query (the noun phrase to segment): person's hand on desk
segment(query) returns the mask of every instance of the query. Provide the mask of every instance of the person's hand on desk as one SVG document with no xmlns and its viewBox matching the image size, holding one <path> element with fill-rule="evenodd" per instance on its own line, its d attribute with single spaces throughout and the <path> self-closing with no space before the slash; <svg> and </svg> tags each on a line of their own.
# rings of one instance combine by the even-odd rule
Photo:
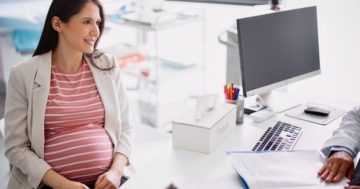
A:
<svg viewBox="0 0 360 189">
<path fill-rule="evenodd" d="M 349 179 L 351 179 L 354 171 L 354 165 L 352 156 L 349 153 L 341 151 L 338 151 L 331 154 L 327 161 L 324 165 L 319 171 L 318 174 L 326 183 L 337 182 L 341 181 L 344 177 L 345 176 Z"/>
</svg>

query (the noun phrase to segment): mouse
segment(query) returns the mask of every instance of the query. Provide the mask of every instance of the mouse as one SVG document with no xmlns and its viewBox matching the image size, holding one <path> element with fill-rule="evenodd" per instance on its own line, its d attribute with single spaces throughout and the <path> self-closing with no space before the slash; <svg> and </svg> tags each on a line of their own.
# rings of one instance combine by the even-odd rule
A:
<svg viewBox="0 0 360 189">
<path fill-rule="evenodd" d="M 303 111 L 306 113 L 316 115 L 325 116 L 329 115 L 329 114 L 331 111 L 331 109 L 327 107 L 318 105 L 310 105 Z"/>
<path fill-rule="evenodd" d="M 250 107 L 255 108 L 257 108 L 261 106 L 258 104 L 251 104 Z"/>
</svg>

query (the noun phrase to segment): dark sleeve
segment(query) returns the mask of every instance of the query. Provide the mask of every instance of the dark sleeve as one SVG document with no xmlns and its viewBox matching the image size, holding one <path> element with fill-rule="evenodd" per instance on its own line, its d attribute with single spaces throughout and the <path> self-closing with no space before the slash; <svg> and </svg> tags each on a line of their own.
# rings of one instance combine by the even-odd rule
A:
<svg viewBox="0 0 360 189">
<path fill-rule="evenodd" d="M 277 5 L 279 4 L 279 0 L 272 0 L 272 2 L 271 0 L 272 4 Z"/>
</svg>

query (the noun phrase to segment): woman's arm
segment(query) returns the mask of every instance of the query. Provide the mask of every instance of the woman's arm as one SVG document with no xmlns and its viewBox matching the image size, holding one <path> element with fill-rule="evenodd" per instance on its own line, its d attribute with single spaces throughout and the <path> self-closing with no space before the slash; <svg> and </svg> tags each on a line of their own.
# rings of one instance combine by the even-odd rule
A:
<svg viewBox="0 0 360 189">
<path fill-rule="evenodd" d="M 115 153 L 113 160 L 112 166 L 111 166 L 110 170 L 115 171 L 122 175 L 123 175 L 123 171 L 125 167 L 128 163 L 128 158 L 124 155 L 120 153 Z"/>
<path fill-rule="evenodd" d="M 107 54 L 106 56 L 111 56 L 110 59 L 115 65 L 113 69 L 111 70 L 115 86 L 117 102 L 117 107 L 119 107 L 119 112 L 118 119 L 122 122 L 116 127 L 121 127 L 115 129 L 117 141 L 116 147 L 114 150 L 114 155 L 112 165 L 109 171 L 101 175 L 97 180 L 95 184 L 95 189 L 112 188 L 118 188 L 120 184 L 121 178 L 123 176 L 123 172 L 126 165 L 129 165 L 129 158 L 132 152 L 133 143 L 134 139 L 134 126 L 131 115 L 127 96 L 125 88 L 123 84 L 118 63 L 115 57 L 111 55 Z"/>
<path fill-rule="evenodd" d="M 48 164 L 30 149 L 31 143 L 29 137 L 27 124 L 28 110 L 28 101 L 26 93 L 26 88 L 21 77 L 16 69 L 18 68 L 14 66 L 11 71 L 8 83 L 7 94 L 5 106 L 5 113 L 4 117 L 5 125 L 5 155 L 11 164 L 16 167 L 20 169 L 24 174 L 28 175 L 28 180 L 33 188 L 37 188 L 40 184 L 44 175 L 52 167 Z"/>
<path fill-rule="evenodd" d="M 128 159 L 127 164 L 128 165 L 130 164 L 129 160 L 130 154 L 131 156 L 133 146 L 134 138 L 134 124 L 132 118 L 132 117 L 129 106 L 129 102 L 127 96 L 126 90 L 121 77 L 120 68 L 116 58 L 112 55 L 112 61 L 114 61 L 115 65 L 115 66 L 112 70 L 116 87 L 116 92 L 119 104 L 120 109 L 120 113 L 119 117 L 121 118 L 121 129 L 122 130 L 117 133 L 118 139 L 117 148 L 113 150 L 115 150 L 115 152 L 119 153 L 126 157 Z"/>
<path fill-rule="evenodd" d="M 322 149 L 322 151 L 325 156 L 329 155 L 331 147 L 337 146 L 344 147 L 345 147 L 353 152 L 353 154 L 357 154 L 359 152 L 360 142 L 360 107 L 355 107 L 354 109 L 346 113 L 343 117 L 340 125 L 339 128 L 334 131 L 332 137 L 328 140 L 325 143 Z"/>
</svg>

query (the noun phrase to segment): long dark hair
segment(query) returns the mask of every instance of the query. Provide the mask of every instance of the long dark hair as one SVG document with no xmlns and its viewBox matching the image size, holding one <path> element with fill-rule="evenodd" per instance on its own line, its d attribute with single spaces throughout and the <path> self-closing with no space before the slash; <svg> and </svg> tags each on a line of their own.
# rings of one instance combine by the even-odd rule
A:
<svg viewBox="0 0 360 189">
<path fill-rule="evenodd" d="M 105 21 L 104 13 L 102 5 L 98 0 L 53 0 L 48 12 L 43 29 L 39 43 L 33 55 L 33 56 L 40 55 L 55 49 L 57 47 L 59 35 L 57 31 L 53 29 L 52 24 L 52 18 L 55 16 L 59 17 L 62 22 L 67 23 L 73 15 L 78 14 L 87 2 L 92 2 L 98 5 L 100 12 L 100 16 L 102 20 L 99 24 L 99 29 L 100 33 L 98 38 L 94 45 L 94 51 L 96 48 L 99 40 L 104 29 L 104 25 Z"/>
</svg>

